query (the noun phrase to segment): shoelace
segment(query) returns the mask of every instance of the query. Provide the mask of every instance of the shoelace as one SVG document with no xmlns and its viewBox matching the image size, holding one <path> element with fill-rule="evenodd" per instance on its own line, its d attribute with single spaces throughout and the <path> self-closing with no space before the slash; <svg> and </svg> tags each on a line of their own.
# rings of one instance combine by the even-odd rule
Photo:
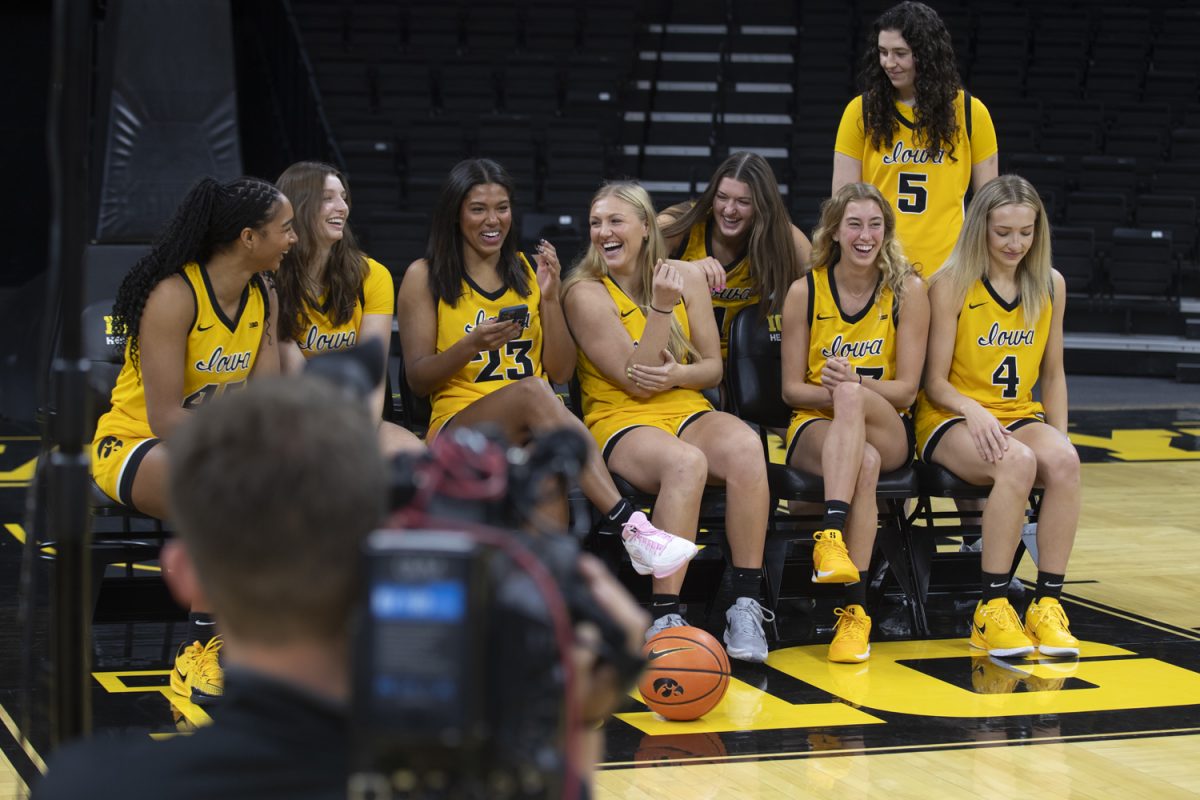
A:
<svg viewBox="0 0 1200 800">
<path fill-rule="evenodd" d="M 843 608 L 835 608 L 834 613 L 839 619 L 837 624 L 839 636 L 845 633 L 863 633 L 866 629 L 867 620 Z"/>
<path fill-rule="evenodd" d="M 775 618 L 774 613 L 763 608 L 756 602 L 745 605 L 735 605 L 736 614 L 731 624 L 737 633 L 749 633 L 761 636 L 761 622 L 771 622 Z"/>
<path fill-rule="evenodd" d="M 631 533 L 630 540 L 637 540 L 640 544 L 656 554 L 660 554 L 671 540 L 659 531 L 648 532 L 641 529 L 634 523 L 627 523 L 624 527 L 624 531 Z"/>
<path fill-rule="evenodd" d="M 1049 622 L 1056 628 L 1068 629 L 1069 623 L 1062 605 L 1057 604 L 1053 604 L 1048 606 L 1040 606 L 1041 612 L 1041 619 L 1038 625 Z"/>
<path fill-rule="evenodd" d="M 223 645 L 223 641 L 220 636 L 216 636 L 207 643 L 196 656 L 196 668 L 202 676 L 208 676 L 215 672 L 220 673 L 218 658 L 218 654 Z M 211 660 L 203 658 L 207 653 L 212 655 Z"/>
<path fill-rule="evenodd" d="M 1021 622 L 1015 611 L 1011 605 L 1005 605 L 998 607 L 985 604 L 982 610 L 983 616 L 989 620 L 997 623 L 1001 629 L 1006 631 L 1010 630 L 1023 629 Z"/>
</svg>

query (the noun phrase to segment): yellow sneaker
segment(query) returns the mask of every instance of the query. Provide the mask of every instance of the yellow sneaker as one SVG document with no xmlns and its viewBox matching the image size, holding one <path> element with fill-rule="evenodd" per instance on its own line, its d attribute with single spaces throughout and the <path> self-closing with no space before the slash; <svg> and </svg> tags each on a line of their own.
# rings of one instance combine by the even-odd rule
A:
<svg viewBox="0 0 1200 800">
<path fill-rule="evenodd" d="M 869 634 L 871 626 L 871 620 L 861 605 L 853 604 L 844 608 L 837 608 L 834 612 L 838 618 L 835 628 L 835 633 L 828 652 L 827 660 L 840 663 L 860 663 L 867 660 L 870 654 Z"/>
<path fill-rule="evenodd" d="M 833 530 L 825 530 L 814 533 L 813 568 L 812 583 L 851 583 L 860 579 L 859 571 L 852 562 L 840 532 Z"/>
<path fill-rule="evenodd" d="M 1069 621 L 1059 600 L 1051 597 L 1044 597 L 1035 603 L 1031 603 L 1027 610 L 1025 620 L 1025 633 L 1042 655 L 1053 656 L 1079 656 L 1079 642 L 1068 629 Z"/>
<path fill-rule="evenodd" d="M 218 655 L 223 643 L 221 637 L 217 634 L 204 646 L 197 641 L 182 644 L 178 650 L 170 680 L 170 684 L 172 691 L 198 704 L 209 703 L 220 697 L 223 692 L 223 672 L 220 666 Z"/>
<path fill-rule="evenodd" d="M 980 601 L 974 613 L 971 627 L 970 646 L 988 651 L 989 655 L 1000 657 L 1014 657 L 1027 655 L 1035 650 L 1033 644 L 1024 632 L 1019 618 L 1007 598 L 1001 597 L 992 600 L 986 604 Z"/>
<path fill-rule="evenodd" d="M 972 655 L 971 682 L 973 691 L 979 694 L 1005 694 L 1015 692 L 1020 682 L 1031 677 L 1031 673 L 1019 666 L 985 654 Z"/>
</svg>

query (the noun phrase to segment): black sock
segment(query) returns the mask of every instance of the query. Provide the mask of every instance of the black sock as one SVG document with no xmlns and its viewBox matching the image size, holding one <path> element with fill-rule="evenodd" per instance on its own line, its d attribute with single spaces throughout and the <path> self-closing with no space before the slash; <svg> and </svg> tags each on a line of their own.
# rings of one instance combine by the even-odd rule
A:
<svg viewBox="0 0 1200 800">
<path fill-rule="evenodd" d="M 985 604 L 994 599 L 1002 597 L 1006 597 L 1010 581 L 1009 577 L 1007 573 L 989 573 L 983 570 L 982 575 L 982 600 Z"/>
<path fill-rule="evenodd" d="M 189 632 L 189 642 L 196 641 L 205 646 L 217 633 L 215 621 L 211 614 L 203 612 L 190 612 L 188 616 Z"/>
<path fill-rule="evenodd" d="M 1043 597 L 1060 598 L 1065 576 L 1061 574 L 1055 574 L 1038 570 L 1037 583 L 1033 602 L 1035 603 Z"/>
<path fill-rule="evenodd" d="M 630 518 L 636 509 L 632 505 L 626 498 L 622 497 L 615 506 L 605 514 L 600 526 L 602 529 L 614 532 L 618 532 L 621 528 Z"/>
<path fill-rule="evenodd" d="M 762 572 L 760 568 L 740 568 L 732 566 L 732 588 L 735 597 L 748 597 L 756 600 L 760 599 Z"/>
<path fill-rule="evenodd" d="M 679 594 L 653 594 L 651 599 L 650 614 L 652 619 L 656 620 L 668 614 L 679 614 Z"/>
<path fill-rule="evenodd" d="M 847 606 L 857 604 L 865 609 L 866 593 L 866 582 L 862 580 L 861 575 L 859 580 L 852 583 L 845 584 L 844 588 L 845 594 L 845 602 Z"/>
<path fill-rule="evenodd" d="M 822 525 L 823 529 L 828 530 L 835 530 L 841 533 L 845 526 L 846 520 L 850 507 L 849 503 L 838 500 L 827 500 L 825 504 L 825 510 Z"/>
</svg>

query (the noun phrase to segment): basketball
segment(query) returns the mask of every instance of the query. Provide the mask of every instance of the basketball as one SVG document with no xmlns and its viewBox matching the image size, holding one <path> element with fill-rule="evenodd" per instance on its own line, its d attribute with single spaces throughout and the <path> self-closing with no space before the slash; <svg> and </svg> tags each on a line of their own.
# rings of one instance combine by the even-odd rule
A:
<svg viewBox="0 0 1200 800">
<path fill-rule="evenodd" d="M 648 662 L 639 684 L 640 694 L 648 707 L 666 719 L 678 721 L 696 720 L 712 710 L 721 700 L 728 689 L 731 673 L 729 660 L 723 646 L 708 633 L 695 627 L 685 626 L 669 628 L 657 634 L 646 643 L 643 652 Z"/>
</svg>

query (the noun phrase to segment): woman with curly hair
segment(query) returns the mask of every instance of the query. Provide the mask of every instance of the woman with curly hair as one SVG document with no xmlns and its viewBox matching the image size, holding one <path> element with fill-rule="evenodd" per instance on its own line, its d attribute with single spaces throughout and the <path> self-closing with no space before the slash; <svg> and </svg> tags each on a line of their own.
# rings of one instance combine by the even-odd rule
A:
<svg viewBox="0 0 1200 800">
<path fill-rule="evenodd" d="M 770 164 L 760 154 L 735 151 L 717 168 L 703 193 L 694 201 L 673 206 L 660 213 L 658 222 L 672 258 L 692 263 L 702 271 L 710 288 L 720 339 L 722 358 L 727 355 L 728 333 L 735 314 L 743 308 L 757 304 L 763 314 L 780 314 L 787 287 L 807 269 L 812 248 L 806 236 L 791 223 Z"/>
<path fill-rule="evenodd" d="M 306 161 L 290 165 L 276 183 L 294 204 L 297 242 L 282 263 L 276 276 L 280 307 L 279 327 L 285 371 L 300 372 L 308 358 L 318 354 L 349 348 L 374 338 L 382 343 L 385 365 L 390 342 L 395 296 L 391 274 L 385 266 L 361 252 L 349 225 L 351 198 L 348 181 L 337 169 L 325 163 Z M 379 424 L 380 443 L 386 453 L 421 448 L 420 440 L 409 431 L 382 418 L 385 387 L 382 379 L 369 398 Z"/>
<path fill-rule="evenodd" d="M 920 2 L 904 2 L 885 11 L 874 23 L 864 54 L 859 78 L 865 92 L 848 103 L 841 120 L 835 145 L 832 192 L 851 182 L 867 182 L 879 188 L 896 213 L 897 234 L 910 262 L 925 276 L 933 274 L 948 257 L 962 224 L 965 195 L 969 187 L 977 190 L 998 174 L 997 145 L 994 127 L 986 107 L 962 88 L 949 33 L 936 11 Z"/>
<path fill-rule="evenodd" d="M 125 361 L 111 396 L 111 409 L 99 419 L 92 447 L 92 476 L 111 499 L 160 519 L 167 517 L 167 440 L 192 410 L 244 384 L 248 378 L 279 373 L 276 291 L 262 273 L 273 273 L 296 240 L 291 203 L 273 184 L 254 178 L 240 178 L 224 184 L 204 177 L 188 193 L 152 249 L 135 264 L 120 285 L 113 308 L 112 334 L 125 337 Z M 222 693 L 223 679 L 217 658 L 221 642 L 201 601 L 192 604 L 188 639 L 178 652 L 170 681 L 173 691 L 196 702 L 207 703 Z"/>
<path fill-rule="evenodd" d="M 834 610 L 838 618 L 828 656 L 830 661 L 855 663 L 868 660 L 871 621 L 865 610 L 866 588 L 860 574 L 870 566 L 878 521 L 875 491 L 880 473 L 897 469 L 912 460 L 912 447 L 906 417 L 918 391 L 925 353 L 930 310 L 924 283 L 904 257 L 896 241 L 894 215 L 877 187 L 857 182 L 841 187 L 824 205 L 814 236 L 814 269 L 791 286 L 783 307 L 782 396 L 794 409 L 786 439 L 789 465 L 823 477 L 826 502 L 822 529 L 815 534 L 813 582 L 845 584 L 845 607 Z"/>
</svg>

